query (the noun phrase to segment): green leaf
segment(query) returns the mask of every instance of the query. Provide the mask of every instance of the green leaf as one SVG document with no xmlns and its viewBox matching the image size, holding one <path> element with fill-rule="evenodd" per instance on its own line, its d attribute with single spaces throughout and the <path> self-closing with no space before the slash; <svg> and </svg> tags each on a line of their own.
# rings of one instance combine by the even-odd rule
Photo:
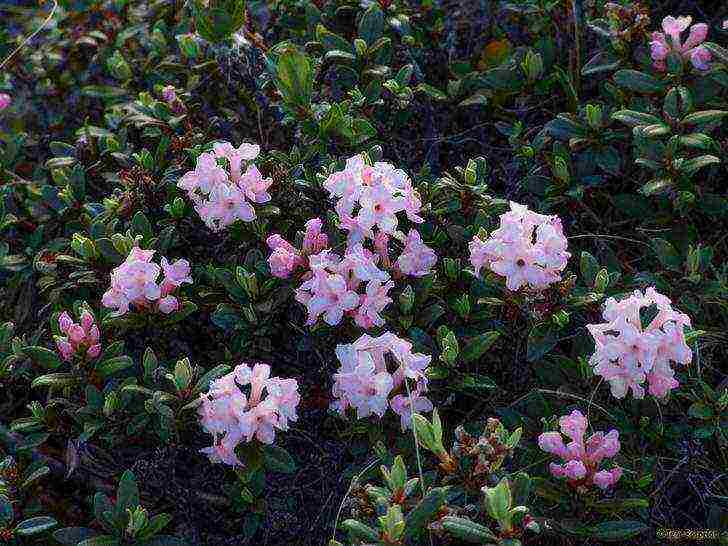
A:
<svg viewBox="0 0 728 546">
<path fill-rule="evenodd" d="M 690 176 L 704 167 L 721 163 L 720 158 L 712 155 L 702 155 L 685 161 L 680 165 L 679 170 Z"/>
<path fill-rule="evenodd" d="M 74 384 L 79 380 L 71 373 L 53 373 L 40 376 L 34 379 L 31 384 L 31 388 L 43 387 L 58 388 L 63 388 Z"/>
<path fill-rule="evenodd" d="M 671 179 L 667 178 L 661 178 L 657 179 L 654 179 L 646 183 L 640 188 L 640 192 L 645 195 L 649 196 L 665 192 L 672 187 L 673 183 Z"/>
<path fill-rule="evenodd" d="M 614 79 L 618 86 L 637 92 L 647 94 L 658 93 L 664 91 L 666 87 L 666 83 L 655 78 L 649 75 L 635 70 L 624 69 L 617 71 L 614 75 Z"/>
<path fill-rule="evenodd" d="M 342 522 L 341 527 L 346 531 L 347 531 L 352 538 L 369 542 L 379 542 L 379 533 L 374 529 L 354 519 L 349 519 Z"/>
<path fill-rule="evenodd" d="M 360 22 L 358 30 L 358 37 L 364 40 L 368 45 L 372 45 L 377 40 L 381 37 L 384 31 L 384 15 L 378 4 L 373 4 L 365 11 Z"/>
<path fill-rule="evenodd" d="M 111 377 L 119 372 L 131 367 L 135 365 L 131 357 L 125 355 L 108 359 L 100 363 L 96 367 L 96 372 L 104 379 Z"/>
<path fill-rule="evenodd" d="M 435 87 L 431 85 L 424 83 L 419 83 L 415 89 L 415 92 L 423 93 L 435 100 L 439 101 L 443 101 L 448 99 L 446 94 Z"/>
<path fill-rule="evenodd" d="M 57 525 L 57 521 L 50 517 L 44 516 L 40 516 L 24 520 L 17 525 L 14 530 L 14 533 L 19 536 L 31 536 L 45 532 L 53 528 Z"/>
<path fill-rule="evenodd" d="M 155 537 L 148 541 L 144 542 L 144 546 L 186 546 L 189 544 L 187 542 L 181 539 L 171 536 L 163 535 Z"/>
<path fill-rule="evenodd" d="M 0 496 L 0 528 L 7 527 L 13 521 L 14 517 L 14 510 L 12 505 L 10 501 L 3 496 Z"/>
<path fill-rule="evenodd" d="M 120 542 L 119 539 L 110 535 L 102 535 L 100 536 L 92 537 L 79 542 L 77 546 L 120 546 Z"/>
<path fill-rule="evenodd" d="M 272 445 L 267 445 L 263 447 L 264 453 L 264 463 L 266 468 L 271 471 L 289 474 L 293 473 L 296 468 L 295 462 L 289 453 L 283 447 Z"/>
<path fill-rule="evenodd" d="M 597 275 L 601 268 L 599 262 L 589 252 L 583 251 L 580 258 L 580 270 L 582 278 L 585 284 L 589 286 L 593 286 Z"/>
<path fill-rule="evenodd" d="M 651 114 L 630 110 L 621 110 L 616 112 L 612 113 L 611 118 L 631 126 L 653 125 L 663 123 L 663 120 Z"/>
<path fill-rule="evenodd" d="M 692 134 L 680 136 L 679 139 L 680 144 L 686 147 L 699 148 L 697 149 L 707 150 L 716 148 L 716 144 L 714 140 L 708 136 L 702 133 L 692 133 Z"/>
<path fill-rule="evenodd" d="M 724 116 L 728 115 L 728 111 L 716 110 L 708 110 L 706 111 L 700 111 L 689 114 L 681 120 L 681 124 L 686 125 L 700 125 L 710 123 L 721 120 Z"/>
<path fill-rule="evenodd" d="M 698 419 L 705 420 L 711 419 L 713 417 L 714 413 L 711 407 L 701 402 L 696 402 L 691 405 L 688 410 L 688 414 L 693 417 Z"/>
<path fill-rule="evenodd" d="M 134 473 L 128 470 L 123 473 L 119 482 L 116 501 L 115 510 L 118 519 L 125 514 L 127 510 L 140 506 L 140 500 L 139 491 Z"/>
<path fill-rule="evenodd" d="M 482 374 L 464 374 L 460 380 L 459 385 L 461 388 L 485 390 L 490 390 L 498 388 L 498 387 L 494 380 L 487 376 Z"/>
<path fill-rule="evenodd" d="M 24 347 L 23 352 L 36 363 L 47 369 L 55 369 L 61 365 L 61 361 L 59 357 L 55 352 L 43 347 L 37 346 Z"/>
<path fill-rule="evenodd" d="M 440 521 L 443 527 L 448 533 L 454 537 L 469 543 L 479 544 L 498 543 L 498 538 L 486 527 L 468 519 L 452 516 L 445 516 Z"/>
<path fill-rule="evenodd" d="M 724 63 L 728 64 L 728 50 L 714 43 L 706 41 L 702 43 L 702 47 L 704 47 L 710 51 L 716 58 Z"/>
<path fill-rule="evenodd" d="M 465 346 L 461 352 L 461 358 L 464 363 L 468 363 L 479 359 L 494 343 L 501 335 L 499 331 L 490 331 L 479 335 L 471 339 Z"/>
<path fill-rule="evenodd" d="M 651 239 L 652 246 L 660 262 L 669 269 L 676 271 L 680 271 L 683 263 L 683 258 L 669 241 L 659 238 Z"/>
<path fill-rule="evenodd" d="M 544 322 L 534 326 L 529 333 L 527 341 L 527 353 L 526 357 L 529 362 L 537 361 L 550 352 L 558 344 L 558 336 L 554 326 L 549 322 Z"/>
<path fill-rule="evenodd" d="M 89 97 L 107 99 L 111 99 L 123 97 L 127 95 L 126 89 L 112 86 L 94 85 L 81 87 L 81 94 Z"/>
<path fill-rule="evenodd" d="M 410 539 L 416 537 L 426 530 L 427 525 L 437 513 L 446 500 L 446 489 L 442 488 L 433 488 L 427 494 L 408 514 L 405 520 L 406 525 L 405 530 L 405 538 Z"/>
<path fill-rule="evenodd" d="M 311 60 L 304 54 L 291 47 L 281 55 L 278 61 L 276 72 L 276 85 L 284 100 L 290 107 L 309 108 L 313 91 L 314 72 Z"/>
<path fill-rule="evenodd" d="M 610 521 L 599 524 L 591 528 L 591 534 L 593 537 L 606 542 L 621 541 L 634 537 L 650 529 L 650 527 L 639 521 L 624 520 L 622 521 Z"/>
</svg>

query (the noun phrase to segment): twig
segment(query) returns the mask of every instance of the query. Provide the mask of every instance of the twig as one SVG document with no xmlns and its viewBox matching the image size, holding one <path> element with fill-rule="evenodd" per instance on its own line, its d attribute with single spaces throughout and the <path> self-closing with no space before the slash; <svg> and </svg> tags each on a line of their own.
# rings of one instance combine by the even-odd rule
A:
<svg viewBox="0 0 728 546">
<path fill-rule="evenodd" d="M 7 58 L 0 63 L 0 70 L 2 70 L 16 54 L 36 36 L 40 33 L 51 20 L 55 14 L 58 7 L 57 0 L 52 0 L 54 5 L 51 11 L 38 29 L 37 29 L 30 35 L 22 41 L 20 45 L 13 50 Z"/>
</svg>

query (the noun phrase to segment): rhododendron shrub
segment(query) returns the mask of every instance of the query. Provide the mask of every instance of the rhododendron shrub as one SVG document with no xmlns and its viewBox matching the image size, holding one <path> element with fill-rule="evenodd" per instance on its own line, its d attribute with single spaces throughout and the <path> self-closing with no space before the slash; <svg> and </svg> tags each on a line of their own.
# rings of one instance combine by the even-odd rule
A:
<svg viewBox="0 0 728 546">
<path fill-rule="evenodd" d="M 228 142 L 215 143 L 212 151 L 203 153 L 197 159 L 195 169 L 182 176 L 177 185 L 186 191 L 200 217 L 207 226 L 214 231 L 222 230 L 239 220 L 250 223 L 257 218 L 253 204 L 268 203 L 272 198 L 268 192 L 273 180 L 264 177 L 253 162 L 259 155 L 261 149 L 258 145 L 243 143 L 237 148 Z"/>
<path fill-rule="evenodd" d="M 572 487 L 586 487 L 595 486 L 604 490 L 615 484 L 622 476 L 622 469 L 618 466 L 608 469 L 599 469 L 603 461 L 616 456 L 620 449 L 619 434 L 617 430 L 612 430 L 607 433 L 597 432 L 585 438 L 588 425 L 587 420 L 580 411 L 575 410 L 570 414 L 559 418 L 560 432 L 544 432 L 538 438 L 538 444 L 541 449 L 562 459 L 563 464 L 551 463 L 549 468 L 553 476 L 559 478 L 565 478 Z M 564 436 L 570 441 L 564 444 Z"/>
<path fill-rule="evenodd" d="M 668 16 L 663 19 L 662 24 L 663 32 L 654 32 L 650 43 L 651 53 L 655 68 L 662 71 L 667 69 L 666 61 L 669 54 L 673 52 L 687 60 L 698 70 L 707 70 L 712 57 L 710 51 L 702 45 L 708 35 L 708 25 L 704 23 L 695 24 L 691 26 L 692 17 L 686 16 L 678 17 Z M 683 43 L 681 37 L 682 33 L 689 29 L 689 35 Z"/>
<path fill-rule="evenodd" d="M 670 299 L 650 287 L 643 292 L 636 290 L 629 296 L 620 300 L 609 298 L 605 303 L 603 313 L 604 323 L 586 325 L 597 346 L 590 360 L 595 373 L 609 382 L 613 396 L 621 399 L 631 390 L 634 397 L 639 398 L 645 397 L 643 385 L 647 381 L 649 393 L 658 398 L 663 398 L 672 390 L 678 387 L 679 383 L 675 377 L 672 363 L 689 364 L 692 359 L 692 352 L 686 343 L 685 328 L 691 326 L 690 317 L 672 308 Z M 651 308 L 655 315 L 646 322 L 642 318 Z"/>
<path fill-rule="evenodd" d="M 413 352 L 411 343 L 391 333 L 386 333 L 375 338 L 365 334 L 353 343 L 337 345 L 336 354 L 341 368 L 333 375 L 334 383 L 332 393 L 335 399 L 331 407 L 343 414 L 350 408 L 354 409 L 359 419 L 375 415 L 381 418 L 389 408 L 400 417 L 402 429 L 411 427 L 411 413 L 423 413 L 432 411 L 434 405 L 423 394 L 427 392 L 427 368 L 432 357 L 422 354 Z M 411 384 L 404 384 L 409 380 Z"/>
<path fill-rule="evenodd" d="M 560 220 L 557 216 L 538 214 L 519 204 L 511 202 L 509 211 L 500 216 L 500 227 L 494 231 L 484 240 L 476 236 L 469 244 L 470 260 L 476 275 L 480 275 L 483 267 L 505 278 L 507 288 L 514 291 L 524 286 L 534 289 L 543 289 L 552 284 L 561 280 L 561 273 L 566 267 L 570 254 L 567 250 L 568 245 Z"/>
<path fill-rule="evenodd" d="M 58 351 L 63 360 L 69 362 L 77 355 L 88 360 L 93 360 L 99 357 L 101 353 L 101 337 L 99 328 L 93 316 L 89 311 L 84 309 L 81 313 L 79 323 L 74 322 L 71 316 L 66 311 L 62 312 L 58 318 L 58 327 L 62 335 L 55 336 L 55 340 Z"/>
<path fill-rule="evenodd" d="M 134 247 L 124 262 L 111 272 L 111 285 L 102 298 L 103 305 L 114 310 L 113 316 L 120 316 L 126 314 L 132 305 L 138 310 L 147 310 L 158 311 L 164 314 L 170 314 L 180 309 L 180 302 L 174 294 L 184 283 L 192 284 L 189 263 L 182 258 L 171 263 L 165 258 L 161 257 L 161 266 L 152 261 L 155 251 Z"/>
<path fill-rule="evenodd" d="M 213 435 L 214 441 L 212 446 L 201 450 L 214 462 L 220 462 L 233 466 L 243 465 L 235 451 L 238 445 L 256 440 L 265 444 L 271 444 L 275 441 L 276 430 L 285 431 L 291 421 L 295 422 L 298 418 L 296 411 L 301 398 L 298 392 L 298 384 L 296 380 L 270 376 L 271 370 L 270 366 L 259 363 L 252 365 L 242 363 L 230 373 L 212 382 L 209 391 L 201 396 L 201 405 L 199 409 L 200 422 L 205 431 Z"/>
</svg>

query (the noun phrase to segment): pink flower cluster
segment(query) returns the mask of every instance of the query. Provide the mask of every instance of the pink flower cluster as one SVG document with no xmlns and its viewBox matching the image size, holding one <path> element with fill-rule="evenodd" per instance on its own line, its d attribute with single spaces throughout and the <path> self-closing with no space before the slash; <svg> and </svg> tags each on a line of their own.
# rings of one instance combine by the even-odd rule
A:
<svg viewBox="0 0 728 546">
<path fill-rule="evenodd" d="M 708 25 L 703 23 L 692 25 L 692 17 L 676 17 L 668 16 L 663 19 L 662 24 L 663 32 L 653 32 L 651 44 L 651 54 L 655 68 L 661 71 L 666 70 L 666 60 L 669 54 L 674 51 L 693 64 L 697 70 L 707 70 L 712 57 L 710 51 L 701 44 L 705 41 L 708 31 Z M 690 27 L 690 32 L 686 41 L 682 43 L 681 34 Z"/>
<path fill-rule="evenodd" d="M 356 244 L 341 257 L 328 249 L 309 257 L 310 270 L 305 281 L 296 291 L 295 297 L 298 302 L 306 305 L 308 312 L 308 325 L 314 325 L 320 316 L 329 325 L 337 325 L 345 314 L 353 316 L 356 323 L 363 328 L 384 325 L 384 320 L 380 314 L 392 300 L 388 295 L 389 290 L 395 286 L 387 273 L 377 267 L 375 255 L 360 244 Z"/>
<path fill-rule="evenodd" d="M 299 267 L 307 270 L 302 277 L 303 282 L 296 291 L 296 300 L 308 308 L 308 325 L 314 325 L 321 316 L 328 325 L 338 325 L 345 315 L 350 315 L 361 328 L 368 328 L 385 325 L 381 313 L 392 300 L 387 293 L 395 286 L 388 272 L 379 267 L 392 267 L 387 248 L 388 236 L 383 237 L 378 234 L 374 252 L 366 248 L 360 243 L 356 243 L 347 248 L 342 256 L 327 249 L 329 237 L 321 231 L 322 221 L 317 218 L 307 221 L 301 252 L 278 234 L 270 236 L 266 242 L 272 251 L 268 261 L 272 274 L 280 278 L 287 278 Z M 437 257 L 433 250 L 425 245 L 416 231 L 411 230 L 405 239 L 404 249 L 394 265 L 395 273 L 416 276 L 427 275 L 436 262 Z"/>
<path fill-rule="evenodd" d="M 270 377 L 271 367 L 265 364 L 255 364 L 251 367 L 244 363 L 235 368 L 231 373 L 213 381 L 208 392 L 201 396 L 202 405 L 199 410 L 200 421 L 204 429 L 214 436 L 214 445 L 202 450 L 213 462 L 220 462 L 233 466 L 243 465 L 234 451 L 241 442 L 250 442 L 255 438 L 263 443 L 272 444 L 275 438 L 275 430 L 287 430 L 289 421 L 296 421 L 298 417 L 296 411 L 300 398 L 297 381 L 293 379 L 284 379 L 277 377 Z M 247 397 L 241 389 L 249 385 L 249 393 Z"/>
<path fill-rule="evenodd" d="M 649 386 L 649 394 L 662 399 L 673 389 L 679 386 L 670 363 L 690 364 L 693 354 L 686 342 L 683 328 L 691 325 L 690 318 L 672 308 L 670 299 L 650 287 L 643 293 L 637 290 L 630 296 L 618 301 L 613 298 L 607 299 L 603 312 L 604 323 L 586 325 L 596 344 L 596 350 L 590 361 L 596 373 L 609 382 L 613 396 L 622 399 L 630 388 L 635 398 L 643 398 L 644 392 L 642 385 L 646 380 Z M 657 315 L 643 328 L 640 311 L 646 308 L 654 308 Z"/>
<path fill-rule="evenodd" d="M 271 235 L 266 241 L 272 253 L 268 260 L 271 271 L 274 276 L 281 278 L 288 278 L 297 267 L 306 265 L 306 256 L 319 253 L 328 246 L 328 236 L 322 232 L 322 219 L 314 218 L 305 223 L 305 233 L 302 246 L 302 251 L 300 252 L 278 234 Z"/>
<path fill-rule="evenodd" d="M 166 315 L 180 309 L 179 301 L 173 294 L 183 283 L 192 283 L 189 263 L 183 259 L 170 263 L 163 256 L 161 260 L 161 267 L 151 261 L 155 251 L 151 250 L 144 250 L 134 247 L 125 261 L 111 272 L 111 286 L 103 296 L 102 303 L 105 307 L 115 309 L 113 316 L 119 316 L 128 312 L 131 303 L 139 309 L 155 308 Z M 163 271 L 163 277 L 160 283 L 158 278 Z"/>
<path fill-rule="evenodd" d="M 544 451 L 555 455 L 561 458 L 565 464 L 550 463 L 550 470 L 553 476 L 560 478 L 565 477 L 572 486 L 587 486 L 595 485 L 603 490 L 615 484 L 622 477 L 622 469 L 616 466 L 609 470 L 597 470 L 604 459 L 614 457 L 620 450 L 619 434 L 617 430 L 612 430 L 608 433 L 596 432 L 587 439 L 584 438 L 588 425 L 587 420 L 581 412 L 574 410 L 571 414 L 561 417 L 559 421 L 561 432 L 550 432 L 542 433 L 538 439 L 539 447 Z M 564 445 L 562 434 L 572 441 Z"/>
<path fill-rule="evenodd" d="M 100 333 L 99 329 L 92 314 L 88 310 L 83 310 L 80 317 L 80 323 L 75 323 L 69 314 L 65 311 L 58 317 L 58 326 L 63 336 L 55 336 L 56 345 L 59 353 L 62 359 L 67 362 L 71 361 L 72 357 L 77 354 L 91 360 L 98 358 L 101 354 Z"/>
<path fill-rule="evenodd" d="M 260 154 L 260 146 L 244 143 L 237 148 L 226 142 L 215 144 L 212 152 L 202 154 L 198 157 L 195 169 L 182 176 L 177 186 L 187 191 L 198 213 L 207 226 L 214 231 L 219 231 L 237 221 L 252 222 L 256 217 L 256 213 L 251 203 L 267 203 L 271 198 L 268 190 L 272 183 L 272 179 L 265 179 L 252 161 Z M 223 168 L 222 163 L 228 168 Z"/>
<path fill-rule="evenodd" d="M 514 291 L 525 285 L 538 289 L 542 289 L 553 283 L 558 282 L 570 256 L 560 219 L 556 216 L 542 215 L 529 210 L 526 206 L 511 202 L 511 210 L 500 216 L 500 226 L 483 242 L 477 235 L 469 244 L 471 263 L 477 276 L 484 267 L 499 275 L 506 277 L 506 287 Z"/>
<path fill-rule="evenodd" d="M 341 228 L 348 232 L 349 246 L 367 239 L 375 239 L 374 229 L 391 236 L 397 234 L 398 222 L 397 213 L 404 212 L 409 220 L 416 223 L 422 223 L 423 219 L 419 214 L 422 204 L 409 178 L 405 172 L 388 163 L 376 162 L 372 167 L 366 163 L 363 155 L 357 155 L 348 159 L 344 170 L 331 174 L 323 184 L 331 198 L 337 198 L 335 209 L 339 217 Z"/>
<path fill-rule="evenodd" d="M 331 406 L 342 414 L 351 406 L 357 411 L 357 418 L 364 418 L 374 414 L 382 418 L 388 407 L 399 416 L 403 430 L 410 427 L 412 411 L 420 413 L 433 411 L 433 404 L 423 395 L 427 390 L 426 369 L 432 358 L 423 354 L 412 352 L 412 344 L 390 333 L 386 333 L 378 337 L 363 335 L 353 343 L 336 346 L 336 354 L 341 365 L 339 371 L 334 374 L 334 385 L 332 391 L 335 400 Z M 404 382 L 408 379 L 412 380 L 414 385 L 409 395 Z M 397 366 L 392 373 L 388 367 L 388 357 Z"/>
<path fill-rule="evenodd" d="M 12 102 L 11 96 L 5 93 L 0 93 L 0 111 L 2 111 L 6 109 Z"/>
</svg>

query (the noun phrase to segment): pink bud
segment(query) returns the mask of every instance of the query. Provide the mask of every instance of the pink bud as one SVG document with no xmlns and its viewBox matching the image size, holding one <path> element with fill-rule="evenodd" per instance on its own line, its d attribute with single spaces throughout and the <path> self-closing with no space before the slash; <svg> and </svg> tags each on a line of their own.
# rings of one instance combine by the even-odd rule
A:
<svg viewBox="0 0 728 546">
<path fill-rule="evenodd" d="M 704 23 L 699 23 L 701 24 L 696 24 L 691 27 L 689 36 L 686 41 L 683 45 L 683 51 L 689 50 L 699 45 L 704 42 L 707 37 L 708 31 L 708 25 Z"/>
<path fill-rule="evenodd" d="M 558 456 L 562 456 L 566 449 L 561 434 L 557 432 L 547 432 L 541 434 L 538 438 L 538 446 L 544 451 Z"/>
<path fill-rule="evenodd" d="M 158 301 L 158 305 L 159 311 L 165 314 L 169 314 L 179 309 L 179 303 L 177 299 L 173 296 L 167 296 L 162 298 Z"/>
<path fill-rule="evenodd" d="M 86 332 L 89 332 L 90 328 L 94 325 L 94 319 L 93 315 L 86 310 L 84 310 L 81 315 L 80 319 L 81 325 Z"/>
<path fill-rule="evenodd" d="M 564 477 L 566 474 L 564 466 L 556 463 L 550 463 L 549 468 L 550 471 L 553 476 L 559 478 Z"/>
<path fill-rule="evenodd" d="M 576 460 L 571 460 L 566 463 L 565 468 L 565 473 L 566 477 L 572 480 L 578 480 L 582 478 L 586 475 L 587 471 L 585 466 L 582 461 Z"/>
<path fill-rule="evenodd" d="M 88 332 L 86 341 L 91 345 L 95 344 L 99 341 L 100 337 L 100 333 L 98 328 L 94 323 Z"/>
<path fill-rule="evenodd" d="M 11 103 L 12 101 L 11 96 L 5 93 L 0 93 L 0 111 L 2 111 L 8 107 Z"/>
<path fill-rule="evenodd" d="M 73 321 L 69 314 L 65 310 L 58 318 L 58 324 L 59 328 L 62 333 L 67 334 L 70 327 L 73 323 Z"/>
<path fill-rule="evenodd" d="M 93 360 L 99 357 L 101 353 L 101 346 L 100 344 L 96 344 L 89 347 L 89 348 L 86 353 L 86 357 Z"/>
<path fill-rule="evenodd" d="M 65 339 L 59 338 L 56 342 L 58 350 L 63 360 L 70 361 L 71 357 L 74 353 L 74 350 L 71 344 Z"/>
<path fill-rule="evenodd" d="M 68 335 L 71 342 L 74 346 L 77 346 L 85 340 L 86 334 L 84 330 L 81 325 L 73 323 L 68 330 Z"/>
<path fill-rule="evenodd" d="M 603 490 L 605 490 L 609 487 L 613 485 L 621 478 L 622 474 L 622 470 L 620 467 L 616 467 L 610 470 L 603 470 L 598 472 L 594 474 L 593 479 L 593 483 L 598 487 Z"/>
</svg>

